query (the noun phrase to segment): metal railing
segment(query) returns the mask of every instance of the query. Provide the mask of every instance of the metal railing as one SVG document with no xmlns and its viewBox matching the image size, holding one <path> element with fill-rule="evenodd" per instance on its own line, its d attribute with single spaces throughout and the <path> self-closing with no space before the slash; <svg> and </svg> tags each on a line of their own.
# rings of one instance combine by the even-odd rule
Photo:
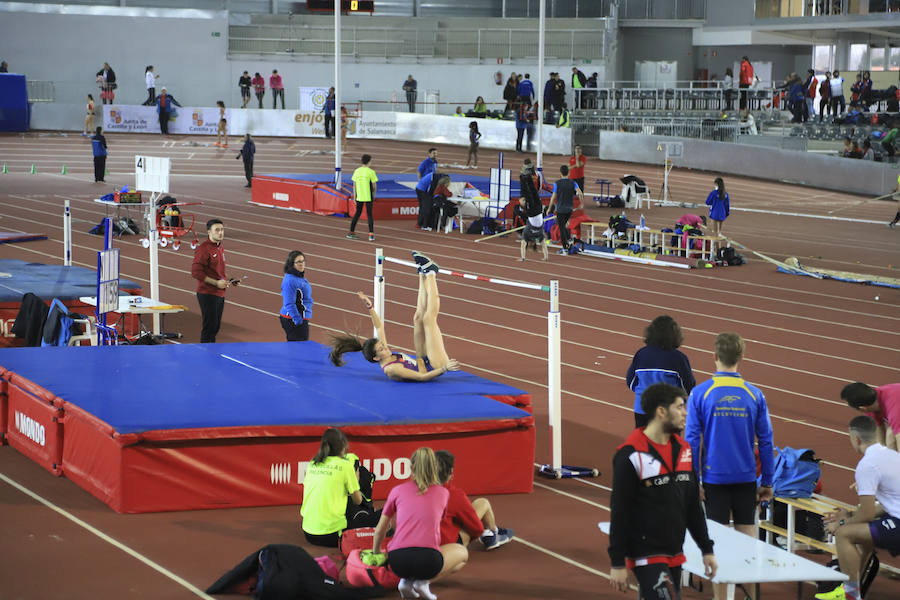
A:
<svg viewBox="0 0 900 600">
<path fill-rule="evenodd" d="M 483 60 L 536 57 L 536 31 L 531 29 L 454 29 L 446 30 L 420 29 L 406 30 L 393 27 L 342 28 L 341 54 L 345 56 L 390 58 L 405 57 L 418 57 Z M 334 28 L 320 27 L 302 27 L 271 25 L 229 26 L 229 53 L 272 54 L 299 54 L 317 56 L 330 56 L 334 54 Z M 554 30 L 547 32 L 545 43 L 545 57 L 576 62 L 582 59 L 598 60 L 606 58 L 608 41 L 605 28 L 599 27 L 595 29 L 578 29 Z"/>
<path fill-rule="evenodd" d="M 823 17 L 847 15 L 867 15 L 892 12 L 896 12 L 896 3 L 892 1 L 872 2 L 851 2 L 847 0 L 807 0 L 800 2 L 793 0 L 756 0 L 754 7 L 756 19 L 766 19 L 812 17 Z"/>
<path fill-rule="evenodd" d="M 56 98 L 54 81 L 27 80 L 27 93 L 29 102 L 55 102 Z"/>
<path fill-rule="evenodd" d="M 618 19 L 669 19 L 673 20 L 688 19 L 706 19 L 706 0 L 619 0 Z"/>
<path fill-rule="evenodd" d="M 576 108 L 610 111 L 711 111 L 732 110 L 739 105 L 740 90 L 734 89 L 728 90 L 721 88 L 653 88 L 599 87 L 595 89 L 585 88 L 576 90 Z M 772 107 L 775 90 L 747 90 L 748 109 L 753 110 L 765 110 Z"/>
<path fill-rule="evenodd" d="M 713 118 L 677 118 L 626 116 L 598 116 L 581 113 L 572 114 L 571 122 L 577 136 L 602 131 L 613 131 L 643 134 L 647 135 L 692 138 L 712 141 L 735 142 L 742 131 L 742 122 L 735 120 L 724 120 Z"/>
</svg>

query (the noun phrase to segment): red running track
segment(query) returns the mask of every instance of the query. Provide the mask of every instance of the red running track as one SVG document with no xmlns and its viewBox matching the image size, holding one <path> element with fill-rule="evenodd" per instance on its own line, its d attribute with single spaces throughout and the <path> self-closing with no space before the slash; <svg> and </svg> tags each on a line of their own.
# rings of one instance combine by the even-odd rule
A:
<svg viewBox="0 0 900 600">
<path fill-rule="evenodd" d="M 737 330 L 749 343 L 741 373 L 766 392 L 778 445 L 814 448 L 823 459 L 824 493 L 850 502 L 855 496 L 849 488 L 856 459 L 844 429 L 854 413 L 840 403 L 838 392 L 847 381 L 895 382 L 900 372 L 900 291 L 786 275 L 750 255 L 746 267 L 683 271 L 575 256 L 518 262 L 518 242 L 502 240 L 473 244 L 473 236 L 418 232 L 410 221 L 376 222 L 377 243 L 389 256 L 406 259 L 413 248 L 429 254 L 443 267 L 480 275 L 543 284 L 558 278 L 561 288 L 564 459 L 567 463 L 597 466 L 602 477 L 588 481 L 536 479 L 534 494 L 491 497 L 501 524 L 516 529 L 517 541 L 496 552 L 483 553 L 473 544 L 469 563 L 461 573 L 433 587 L 442 599 L 620 597 L 607 586 L 606 537 L 596 529 L 596 522 L 608 519 L 611 456 L 632 426 L 631 398 L 623 376 L 648 321 L 664 311 L 675 317 L 685 330 L 685 350 L 701 382 L 713 372 L 712 342 L 718 331 Z M 0 163 L 8 163 L 10 174 L 0 175 L 0 230 L 45 233 L 49 240 L 0 247 L 2 257 L 59 263 L 62 253 L 62 205 L 69 198 L 75 219 L 74 256 L 76 264 L 93 268 L 101 239 L 84 233 L 104 215 L 92 199 L 132 180 L 133 154 L 173 157 L 172 192 L 180 201 L 200 201 L 198 223 L 217 215 L 225 221 L 230 276 L 248 275 L 243 286 L 229 291 L 220 341 L 271 341 L 284 339 L 277 319 L 282 263 L 289 249 L 304 250 L 316 303 L 311 337 L 325 343 L 333 330 L 369 331 L 353 291 L 372 289 L 374 243 L 346 240 L 347 220 L 250 206 L 236 152 L 197 144 L 196 138 L 110 134 L 109 185 L 93 184 L 89 142 L 79 137 L 0 135 Z M 0 449 L 0 536 L 9 550 L 0 567 L 0 598 L 197 598 L 189 586 L 203 589 L 248 552 L 268 543 L 300 543 L 297 507 L 118 516 L 64 478 L 55 479 L 7 446 Z M 440 323 L 450 355 L 460 360 L 466 370 L 524 388 L 533 394 L 538 424 L 538 462 L 549 462 L 546 420 L 546 294 L 499 287 L 453 277 L 441 277 L 442 313 Z M 900 262 L 896 233 L 885 226 L 808 217 L 785 217 L 735 210 L 725 225 L 726 233 L 749 247 L 778 259 L 797 255 L 805 264 L 889 276 Z M 896 210 L 893 204 L 812 188 L 726 176 L 734 207 L 887 221 Z M 333 159 L 324 140 L 257 139 L 257 172 L 331 172 Z M 160 251 L 161 296 L 166 302 L 186 304 L 191 311 L 167 320 L 167 328 L 184 332 L 186 342 L 198 341 L 199 319 L 190 272 L 191 252 Z M 406 267 L 388 264 L 386 321 L 394 345 L 411 351 L 415 282 Z M 376 171 L 412 173 L 426 150 L 422 144 L 351 140 L 343 168 L 354 168 L 357 154 L 372 153 Z M 671 176 L 673 195 L 678 202 L 703 202 L 715 175 L 676 169 Z M 659 167 L 592 161 L 587 168 L 588 193 L 594 178 L 638 173 L 656 190 L 663 176 Z M 133 236 L 116 241 L 122 252 L 121 275 L 148 285 L 148 255 Z M 646 210 L 649 225 L 666 227 L 685 211 L 676 207 Z M 879 577 L 868 598 L 886 600 L 900 596 L 900 583 Z M 102 538 L 23 492 L 25 488 L 107 537 Z M 793 585 L 766 585 L 763 593 L 780 600 L 795 596 Z M 440 147 L 441 163 L 462 163 L 465 148 Z M 497 154 L 483 151 L 477 174 L 486 175 Z M 605 222 L 612 210 L 588 207 L 589 215 Z M 548 156 L 545 171 L 553 174 L 562 157 Z M 506 154 L 506 165 L 516 171 L 519 156 Z M 489 464 L 465 464 L 457 468 L 490 469 Z"/>
</svg>

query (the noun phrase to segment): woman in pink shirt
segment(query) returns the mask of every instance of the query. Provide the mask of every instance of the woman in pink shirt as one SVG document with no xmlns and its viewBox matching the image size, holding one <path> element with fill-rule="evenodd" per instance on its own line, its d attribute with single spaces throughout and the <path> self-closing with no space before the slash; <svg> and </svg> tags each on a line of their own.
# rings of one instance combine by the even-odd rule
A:
<svg viewBox="0 0 900 600">
<path fill-rule="evenodd" d="M 277 108 L 277 101 L 279 97 L 281 98 L 282 108 L 283 110 L 285 108 L 284 101 L 284 90 L 281 76 L 279 75 L 277 70 L 273 70 L 272 74 L 269 79 L 269 86 L 273 94 L 273 109 Z"/>
<path fill-rule="evenodd" d="M 264 77 L 257 71 L 251 81 L 251 83 L 254 88 L 256 96 L 258 100 L 259 108 L 262 109 L 263 107 L 263 99 L 265 92 L 266 88 L 265 81 Z"/>
<path fill-rule="evenodd" d="M 395 518 L 395 533 L 388 545 L 388 563 L 393 572 L 401 578 L 398 588 L 402 598 L 423 598 L 427 600 L 436 600 L 429 587 L 429 580 L 435 578 L 443 569 L 443 557 L 440 551 L 440 524 L 448 502 L 449 492 L 439 481 L 438 468 L 433 450 L 427 447 L 421 447 L 414 452 L 411 458 L 412 480 L 398 485 L 391 490 L 374 533 L 373 542 L 373 552 L 379 552 L 391 519 Z"/>
</svg>

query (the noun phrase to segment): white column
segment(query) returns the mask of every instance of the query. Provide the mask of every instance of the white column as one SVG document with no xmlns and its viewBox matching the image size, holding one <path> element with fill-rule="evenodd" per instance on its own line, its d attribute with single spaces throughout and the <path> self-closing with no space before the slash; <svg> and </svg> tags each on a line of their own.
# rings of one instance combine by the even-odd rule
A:
<svg viewBox="0 0 900 600">
<path fill-rule="evenodd" d="M 334 0 L 334 31 L 335 49 L 334 72 L 335 102 L 334 112 L 335 126 L 335 186 L 337 190 L 341 190 L 341 167 L 342 163 L 341 158 L 342 147 L 341 140 L 341 125 L 342 121 L 341 116 L 341 91 L 342 87 L 341 82 L 341 0 Z"/>
<path fill-rule="evenodd" d="M 542 145 L 543 113 L 546 108 L 544 104 L 543 90 L 545 85 L 544 78 L 545 29 L 546 11 L 546 0 L 539 0 L 540 4 L 539 15 L 538 63 L 537 86 L 535 93 L 539 108 L 537 116 L 538 121 L 537 134 L 537 149 L 536 164 L 538 172 L 543 180 L 542 161 Z"/>
</svg>

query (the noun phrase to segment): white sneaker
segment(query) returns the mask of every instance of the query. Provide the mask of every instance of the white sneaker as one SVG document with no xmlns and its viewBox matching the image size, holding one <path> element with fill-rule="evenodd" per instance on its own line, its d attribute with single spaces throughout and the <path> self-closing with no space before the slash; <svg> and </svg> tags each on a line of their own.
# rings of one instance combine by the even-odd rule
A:
<svg viewBox="0 0 900 600">
<path fill-rule="evenodd" d="M 437 600 L 437 596 L 430 591 L 429 580 L 415 580 L 413 583 L 413 589 L 417 592 L 417 596 L 421 595 L 425 600 Z"/>
<path fill-rule="evenodd" d="M 408 599 L 415 599 L 420 597 L 419 593 L 418 593 L 414 587 L 415 582 L 405 579 L 401 579 L 398 585 L 398 589 L 401 595 L 401 598 Z"/>
</svg>

